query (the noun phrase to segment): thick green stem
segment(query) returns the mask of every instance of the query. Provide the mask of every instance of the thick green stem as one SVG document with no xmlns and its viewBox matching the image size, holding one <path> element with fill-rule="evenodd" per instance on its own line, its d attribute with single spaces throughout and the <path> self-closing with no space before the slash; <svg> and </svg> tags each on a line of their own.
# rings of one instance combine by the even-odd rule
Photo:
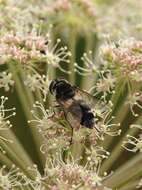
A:
<svg viewBox="0 0 142 190">
<path fill-rule="evenodd" d="M 119 142 L 115 147 L 111 153 L 111 154 L 107 160 L 102 164 L 100 173 L 102 174 L 110 168 L 111 168 L 111 167 L 115 162 L 115 160 L 117 160 L 119 156 L 123 153 L 124 149 L 122 146 L 123 141 L 126 139 L 126 135 L 124 135 L 120 140 Z M 138 131 L 138 128 L 132 128 L 134 129 L 129 129 L 127 132 L 127 134 L 132 135 L 130 136 L 134 136 Z M 139 124 L 142 123 L 142 117 L 140 117 L 136 122 L 135 120 L 135 124 Z"/>
<path fill-rule="evenodd" d="M 16 152 L 9 147 L 9 143 L 5 142 L 1 140 L 0 139 L 0 144 L 2 148 L 6 151 L 6 154 L 5 154 L 8 158 L 9 159 L 19 168 L 29 177 L 34 179 L 34 177 L 32 173 L 33 172 L 28 171 L 28 167 L 33 165 L 30 163 L 30 165 L 24 160 L 25 156 L 24 158 L 23 155 L 20 156 L 16 154 Z"/>
<path fill-rule="evenodd" d="M 18 66 L 11 65 L 13 64 L 11 63 L 8 65 L 10 70 L 13 74 L 13 79 L 14 77 L 16 89 L 19 96 L 20 100 L 22 104 L 22 107 L 24 111 L 25 115 L 27 119 L 27 120 L 31 120 L 32 119 L 32 115 L 30 111 L 30 109 L 32 109 L 34 101 L 32 95 L 29 91 L 23 84 L 23 83 L 20 79 L 19 73 L 18 72 L 20 72 L 21 76 L 22 74 L 21 78 L 23 75 L 22 70 L 19 65 L 19 69 L 18 68 Z M 38 154 L 40 157 L 42 162 L 44 162 L 44 158 L 40 151 L 40 147 L 42 143 L 42 139 L 40 135 L 39 134 L 38 130 L 34 127 L 33 128 L 32 124 L 28 124 L 30 125 L 30 129 L 32 133 L 36 147 Z M 18 71 L 16 73 L 16 68 Z"/>
<path fill-rule="evenodd" d="M 26 151 L 24 149 L 22 145 L 17 138 L 13 133 L 11 130 L 7 130 L 5 131 L 1 131 L 1 136 L 11 142 L 5 142 L 7 143 L 8 143 L 8 147 L 19 157 L 24 160 L 23 164 L 25 164 L 29 166 L 32 166 L 33 164 L 32 160 L 31 159 L 28 155 Z M 6 141 L 2 141 L 4 142 Z"/>
<path fill-rule="evenodd" d="M 132 190 L 136 189 L 137 184 L 138 186 L 139 181 L 137 180 L 130 182 L 127 184 L 119 188 L 118 190 Z"/>
<path fill-rule="evenodd" d="M 6 165 L 8 169 L 9 167 L 9 170 L 12 165 L 13 164 L 10 159 L 8 159 L 6 155 L 2 153 L 0 153 L 0 162 L 2 165 Z"/>
<path fill-rule="evenodd" d="M 104 185 L 105 185 L 112 188 L 116 188 L 121 186 L 121 185 L 126 183 L 132 179 L 136 176 L 138 177 L 139 176 L 137 175 L 142 176 L 142 169 L 141 165 L 142 161 L 142 153 L 138 153 L 140 154 L 137 156 L 136 156 L 129 161 L 125 164 L 117 169 L 111 177 L 106 180 L 105 179 Z"/>
</svg>

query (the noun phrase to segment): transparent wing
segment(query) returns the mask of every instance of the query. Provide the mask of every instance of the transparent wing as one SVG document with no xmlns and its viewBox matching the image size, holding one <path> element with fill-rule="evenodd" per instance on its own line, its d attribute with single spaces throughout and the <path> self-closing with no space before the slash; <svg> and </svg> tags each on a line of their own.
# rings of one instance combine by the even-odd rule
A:
<svg viewBox="0 0 142 190">
<path fill-rule="evenodd" d="M 71 112 L 69 112 L 66 114 L 66 118 L 69 123 L 70 124 L 72 128 L 77 129 L 81 128 L 80 127 L 80 118 L 79 117 L 75 117 Z"/>
<path fill-rule="evenodd" d="M 75 95 L 74 100 L 81 100 L 91 108 L 93 109 L 95 106 L 97 102 L 96 98 L 94 97 L 86 91 L 79 89 L 81 88 L 75 87 L 75 93 L 76 91 Z"/>
</svg>

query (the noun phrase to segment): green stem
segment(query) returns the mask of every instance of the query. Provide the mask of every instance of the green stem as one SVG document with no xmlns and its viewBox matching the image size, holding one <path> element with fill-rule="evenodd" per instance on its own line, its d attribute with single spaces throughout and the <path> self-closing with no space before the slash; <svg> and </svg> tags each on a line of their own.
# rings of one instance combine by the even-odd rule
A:
<svg viewBox="0 0 142 190">
<path fill-rule="evenodd" d="M 124 108 L 123 104 L 125 99 L 124 97 L 125 97 L 123 93 L 123 97 L 122 95 L 122 91 L 124 94 L 125 84 L 125 82 L 121 80 L 120 80 L 117 85 L 115 89 L 115 95 L 114 93 L 111 99 L 112 104 L 113 102 L 113 106 L 111 114 L 109 118 L 112 118 L 110 117 L 115 116 L 114 120 L 113 118 L 113 123 L 122 123 L 120 122 L 124 119 L 127 112 L 127 107 Z M 100 142 L 100 145 L 105 147 L 106 150 L 112 142 L 114 138 L 112 137 L 106 137 L 104 142 Z M 125 112 L 123 111 L 125 108 Z M 116 129 L 118 129 L 117 127 Z"/>
<path fill-rule="evenodd" d="M 121 100 L 119 103 L 119 99 L 120 100 L 123 98 L 121 96 L 123 95 L 124 98 L 124 93 L 126 85 L 125 81 L 122 79 L 120 79 L 115 89 L 115 95 L 114 93 L 111 99 L 111 100 L 113 104 L 113 109 L 111 114 L 114 115 L 115 114 L 116 115 L 117 110 L 120 110 L 117 108 L 121 106 L 123 102 Z M 121 99 L 119 98 L 121 97 Z"/>
<path fill-rule="evenodd" d="M 75 131 L 74 129 L 73 138 L 73 144 L 71 148 L 71 152 L 74 159 L 76 160 L 81 158 L 82 155 L 83 157 L 82 153 L 84 152 L 84 144 L 82 142 L 81 143 L 79 139 L 80 137 L 83 138 L 86 136 L 85 131 L 85 129 L 81 128 L 83 129 L 79 129 L 79 131 Z"/>
<path fill-rule="evenodd" d="M 31 164 L 30 162 L 30 165 L 25 161 L 22 154 L 21 156 L 20 156 L 16 154 L 15 150 L 10 148 L 8 143 L 8 146 L 7 143 L 2 141 L 3 140 L 0 140 L 0 144 L 2 148 L 6 151 L 6 154 L 8 158 L 9 159 L 19 168 L 29 177 L 32 178 L 34 177 L 32 173 L 30 171 L 29 172 L 27 168 L 32 165 Z"/>
<path fill-rule="evenodd" d="M 71 31 L 70 35 L 69 44 L 69 48 L 72 54 L 69 65 L 69 70 L 71 73 L 69 76 L 69 80 L 73 85 L 75 82 L 75 75 L 74 68 L 74 64 L 76 60 L 76 53 L 75 55 L 76 49 L 76 40 L 77 36 L 75 30 L 74 30 L 72 31 Z"/>
<path fill-rule="evenodd" d="M 111 156 L 106 160 L 103 163 L 101 168 L 101 172 L 99 173 L 103 173 L 103 172 L 108 170 L 113 164 L 117 158 L 121 155 L 124 150 L 121 145 L 122 145 L 122 143 L 125 139 L 127 134 L 133 135 L 132 136 L 136 134 L 138 130 L 139 129 L 135 128 L 133 129 L 128 129 L 124 134 L 119 137 L 119 141 L 116 146 L 115 146 L 113 151 L 111 152 Z M 122 128 L 125 127 L 125 129 L 129 125 L 134 123 L 140 125 L 138 124 L 142 123 L 142 116 L 138 117 L 136 121 L 135 118 L 133 118 L 131 117 L 132 120 L 130 120 L 130 110 L 129 105 L 124 105 L 125 101 L 122 105 L 120 105 L 119 111 L 117 113 L 116 118 L 112 121 L 115 123 L 122 123 Z M 114 138 L 117 138 L 115 137 L 106 137 L 105 141 L 103 145 L 103 146 L 106 150 L 112 142 L 113 143 Z M 137 90 L 138 92 L 140 89 L 140 87 L 138 87 Z M 135 86 L 136 88 L 136 85 Z"/>
<path fill-rule="evenodd" d="M 142 161 L 142 153 L 138 153 L 140 154 L 137 156 L 136 156 L 125 164 L 117 169 L 111 177 L 105 180 L 104 185 L 105 185 L 112 188 L 116 188 L 129 181 L 133 179 L 136 175 L 137 177 L 142 175 L 142 169 L 141 165 Z"/>
<path fill-rule="evenodd" d="M 126 117 L 129 111 L 129 106 L 121 106 L 118 113 L 117 114 L 113 121 L 113 123 L 117 124 L 120 123 L 121 124 Z M 106 136 L 105 140 L 103 141 L 101 146 L 102 146 L 106 149 L 108 149 L 111 144 L 116 137 Z M 116 125 L 115 130 L 119 130 L 120 126 L 117 126 Z"/>
<path fill-rule="evenodd" d="M 86 38 L 86 47 L 85 52 L 88 54 L 90 50 L 92 51 L 92 55 L 90 56 L 88 55 L 90 60 L 94 65 L 94 67 L 96 63 L 96 59 L 97 55 L 95 54 L 97 50 L 98 40 L 95 34 L 94 35 L 90 34 L 88 34 Z M 91 73 L 91 71 L 89 76 L 83 77 L 82 88 L 85 89 L 89 90 L 96 82 L 97 74 L 94 72 Z M 95 56 L 95 61 L 94 59 Z"/>
<path fill-rule="evenodd" d="M 13 133 L 11 130 L 7 130 L 5 131 L 1 131 L 1 136 L 8 140 L 13 141 L 11 142 L 7 142 L 10 149 L 14 151 L 12 152 L 15 152 L 15 154 L 23 159 L 25 164 L 29 166 L 32 166 L 33 164 L 32 160 L 30 158 L 25 150 L 22 145 L 17 138 Z"/>
<path fill-rule="evenodd" d="M 40 90 L 36 90 L 35 95 L 35 100 L 41 103 L 42 104 L 44 104 L 42 95 L 41 94 Z"/>
<path fill-rule="evenodd" d="M 8 159 L 6 155 L 2 153 L 0 153 L 0 163 L 3 165 L 5 165 L 10 169 L 13 163 L 12 163 L 10 159 Z"/>
<path fill-rule="evenodd" d="M 138 186 L 139 181 L 137 180 L 130 182 L 127 184 L 119 188 L 118 190 L 120 189 L 121 190 L 132 190 L 136 189 L 137 184 Z"/>
<path fill-rule="evenodd" d="M 25 88 L 25 87 L 20 79 L 20 76 L 17 74 L 21 74 L 21 77 L 23 77 L 23 73 L 22 68 L 21 70 L 20 66 L 17 65 L 14 67 L 11 62 L 8 66 L 9 66 L 9 68 L 13 74 L 13 79 L 14 77 L 16 89 L 20 99 L 21 103 L 22 103 L 22 107 L 24 111 L 25 115 L 27 119 L 27 120 L 31 120 L 32 118 L 32 116 L 30 110 L 33 106 L 34 101 L 32 95 L 29 91 L 29 90 Z M 42 143 L 42 138 L 39 134 L 38 130 L 31 124 L 29 124 L 31 132 L 32 132 L 33 137 L 36 147 L 36 151 L 37 149 L 38 154 L 40 157 L 42 163 L 44 162 L 44 158 L 40 151 L 40 147 Z M 19 71 L 15 72 L 16 68 Z M 18 72 L 20 73 L 17 73 Z"/>
<path fill-rule="evenodd" d="M 114 164 L 115 160 L 117 160 L 119 156 L 123 153 L 124 149 L 121 145 L 122 145 L 122 142 L 126 139 L 126 135 L 124 135 L 120 140 L 118 144 L 116 145 L 114 149 L 111 153 L 111 154 L 107 160 L 105 161 L 104 162 L 101 167 L 100 173 L 102 174 L 110 168 L 112 168 L 110 167 Z M 133 136 L 138 132 L 138 128 L 132 128 L 134 129 L 130 129 L 127 131 L 127 135 L 128 133 L 129 135 Z M 142 121 L 142 117 L 140 117 L 136 122 L 135 120 L 135 124 L 140 124 Z"/>
</svg>

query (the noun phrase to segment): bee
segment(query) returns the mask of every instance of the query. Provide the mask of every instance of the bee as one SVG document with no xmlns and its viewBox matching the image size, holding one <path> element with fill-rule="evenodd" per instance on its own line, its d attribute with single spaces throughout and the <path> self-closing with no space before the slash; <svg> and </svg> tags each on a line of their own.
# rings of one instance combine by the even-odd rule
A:
<svg viewBox="0 0 142 190">
<path fill-rule="evenodd" d="M 95 118 L 94 114 L 92 110 L 94 107 L 96 103 L 96 99 L 91 95 L 85 91 L 83 90 L 82 90 L 76 86 L 70 84 L 67 80 L 58 78 L 56 79 L 51 81 L 49 88 L 50 92 L 55 98 L 57 102 L 64 112 L 65 118 L 73 129 L 78 129 L 81 127 L 85 127 L 91 129 L 95 126 Z"/>
</svg>

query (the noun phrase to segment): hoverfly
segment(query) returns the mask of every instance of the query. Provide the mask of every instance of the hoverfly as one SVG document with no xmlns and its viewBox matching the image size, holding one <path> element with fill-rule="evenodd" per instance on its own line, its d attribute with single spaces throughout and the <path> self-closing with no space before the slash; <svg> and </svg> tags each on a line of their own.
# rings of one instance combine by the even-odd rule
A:
<svg viewBox="0 0 142 190">
<path fill-rule="evenodd" d="M 67 80 L 58 78 L 60 79 L 58 79 L 52 80 L 50 84 L 49 89 L 51 93 L 56 99 L 57 102 L 64 112 L 65 118 L 73 129 L 78 129 L 81 127 L 85 127 L 91 129 L 95 126 L 95 118 L 94 114 L 92 110 L 94 107 L 96 103 L 96 99 L 91 95 L 85 91 L 82 90 L 76 86 L 71 85 Z"/>
</svg>

